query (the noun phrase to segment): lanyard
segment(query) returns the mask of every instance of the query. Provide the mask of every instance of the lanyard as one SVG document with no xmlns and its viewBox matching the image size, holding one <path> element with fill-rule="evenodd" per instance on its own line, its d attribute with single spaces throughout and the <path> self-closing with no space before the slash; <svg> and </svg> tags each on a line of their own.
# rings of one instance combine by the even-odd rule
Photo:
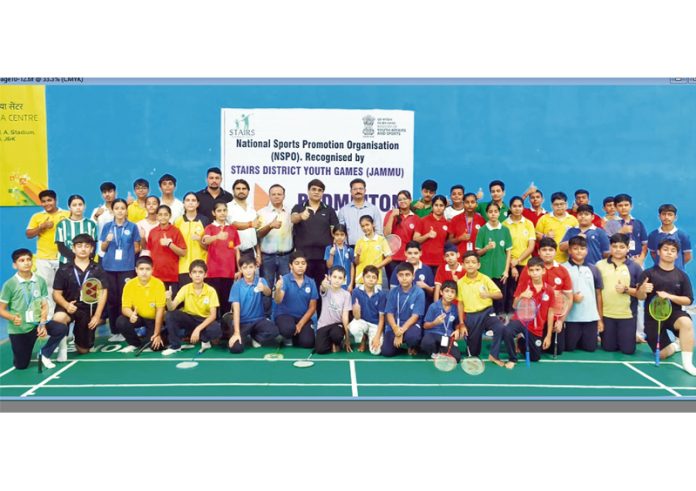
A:
<svg viewBox="0 0 696 491">
<path fill-rule="evenodd" d="M 112 232 L 113 230 L 116 245 L 116 249 L 121 249 L 121 241 L 123 237 L 123 231 L 125 227 L 125 221 L 124 224 L 120 226 L 116 225 L 115 221 L 113 222 L 112 223 Z M 118 233 L 119 229 L 121 230 L 121 234 Z"/>
<path fill-rule="evenodd" d="M 450 326 L 452 322 L 452 319 L 450 314 L 444 310 L 444 307 L 441 307 L 441 313 L 445 315 L 445 320 L 443 320 L 443 322 L 445 329 L 445 335 L 449 335 L 450 330 Z M 450 307 L 450 312 L 451 310 L 451 305 Z"/>
<path fill-rule="evenodd" d="M 469 240 L 471 240 L 471 235 L 473 230 L 474 224 L 474 217 L 472 217 L 470 223 L 469 221 L 465 214 L 465 223 L 467 231 L 467 234 L 470 236 Z"/>
<path fill-rule="evenodd" d="M 409 291 L 409 292 L 404 301 L 403 304 L 400 301 L 400 296 L 401 288 L 400 286 L 397 292 L 397 323 L 398 327 L 401 327 L 400 317 L 401 311 L 406 305 L 410 297 L 413 290 Z"/>
<path fill-rule="evenodd" d="M 90 274 L 90 270 L 87 270 L 84 277 L 82 281 L 80 281 L 79 276 L 77 269 L 77 268 L 74 267 L 73 269 L 75 277 L 79 287 L 81 288 L 84 283 L 88 278 Z"/>
<path fill-rule="evenodd" d="M 346 247 L 340 248 L 336 245 L 334 245 L 336 250 L 336 256 L 335 256 L 338 260 L 340 264 L 340 266 L 346 269 L 345 264 L 344 251 L 346 251 Z M 346 276 L 351 273 L 348 269 L 346 272 Z"/>
</svg>

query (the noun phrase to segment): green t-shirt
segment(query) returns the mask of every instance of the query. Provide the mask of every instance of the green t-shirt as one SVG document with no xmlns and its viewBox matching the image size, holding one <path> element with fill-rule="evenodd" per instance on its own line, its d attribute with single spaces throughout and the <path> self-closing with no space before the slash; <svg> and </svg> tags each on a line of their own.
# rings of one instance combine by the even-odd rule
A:
<svg viewBox="0 0 696 491">
<path fill-rule="evenodd" d="M 486 212 L 486 208 L 490 202 L 478 202 L 476 211 L 485 219 L 488 220 L 488 217 Z M 503 222 L 507 218 L 509 214 L 509 207 L 503 202 L 501 202 L 500 207 L 500 213 L 499 222 Z"/>
<path fill-rule="evenodd" d="M 431 205 L 420 209 L 416 209 L 412 207 L 412 211 L 420 218 L 423 218 L 428 215 L 432 212 L 432 203 Z"/>
<path fill-rule="evenodd" d="M 476 250 L 485 248 L 491 240 L 495 243 L 495 247 L 480 257 L 481 266 L 479 271 L 483 274 L 492 278 L 500 278 L 504 272 L 507 256 L 507 250 L 512 249 L 512 239 L 509 229 L 505 227 L 500 222 L 497 228 L 491 229 L 489 223 L 479 229 L 476 239 Z"/>
<path fill-rule="evenodd" d="M 0 293 L 0 302 L 7 304 L 7 309 L 11 315 L 19 315 L 22 319 L 22 323 L 18 326 L 11 321 L 8 322 L 8 334 L 24 334 L 32 331 L 39 323 L 41 319 L 41 305 L 48 297 L 48 292 L 47 285 L 44 279 L 34 274 L 30 280 L 25 280 L 16 274 L 5 282 Z M 26 312 L 30 312 L 29 317 Z M 27 322 L 29 318 L 32 322 Z"/>
</svg>

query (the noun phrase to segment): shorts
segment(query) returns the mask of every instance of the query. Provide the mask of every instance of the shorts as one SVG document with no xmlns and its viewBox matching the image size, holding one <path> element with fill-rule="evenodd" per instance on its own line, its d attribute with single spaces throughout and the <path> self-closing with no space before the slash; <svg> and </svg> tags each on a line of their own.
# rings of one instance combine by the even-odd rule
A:
<svg viewBox="0 0 696 491">
<path fill-rule="evenodd" d="M 678 332 L 674 327 L 674 325 L 679 318 L 686 317 L 691 320 L 690 315 L 679 307 L 675 307 L 672 312 L 669 318 L 661 322 L 660 335 L 659 341 L 661 350 L 665 348 L 672 342 L 668 336 L 667 331 L 671 331 L 678 337 Z M 650 316 L 647 308 L 644 320 L 646 338 L 647 342 L 653 351 L 657 348 L 657 340 L 658 322 Z"/>
</svg>

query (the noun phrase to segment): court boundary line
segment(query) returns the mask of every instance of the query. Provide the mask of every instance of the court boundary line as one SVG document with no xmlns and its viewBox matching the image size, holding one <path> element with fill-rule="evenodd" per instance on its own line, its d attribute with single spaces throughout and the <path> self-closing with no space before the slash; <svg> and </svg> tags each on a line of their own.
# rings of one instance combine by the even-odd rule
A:
<svg viewBox="0 0 696 491">
<path fill-rule="evenodd" d="M 634 371 L 645 378 L 656 384 L 660 387 L 678 397 L 682 397 L 682 395 L 672 388 L 667 386 L 661 382 L 645 373 L 637 368 L 632 366 L 629 362 L 622 363 L 627 367 Z"/>
<path fill-rule="evenodd" d="M 352 397 L 358 397 L 358 387 L 356 371 L 355 360 L 349 360 L 349 364 L 351 383 L 351 389 Z"/>
<path fill-rule="evenodd" d="M 34 386 L 29 390 L 23 393 L 20 397 L 26 397 L 35 394 L 35 391 L 45 386 L 50 381 L 58 377 L 62 373 L 66 371 L 73 366 L 78 363 L 78 360 L 73 360 L 73 361 L 50 376 L 48 377 L 38 384 Z"/>
<path fill-rule="evenodd" d="M 15 367 L 13 365 L 12 367 L 8 369 L 1 373 L 0 374 L 0 378 L 1 378 L 7 374 L 15 370 Z"/>
</svg>

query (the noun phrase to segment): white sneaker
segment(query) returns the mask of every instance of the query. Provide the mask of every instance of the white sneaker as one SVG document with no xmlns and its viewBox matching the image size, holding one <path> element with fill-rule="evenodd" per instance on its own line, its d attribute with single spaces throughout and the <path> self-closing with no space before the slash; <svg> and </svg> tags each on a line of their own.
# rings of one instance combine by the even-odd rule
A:
<svg viewBox="0 0 696 491">
<path fill-rule="evenodd" d="M 199 352 L 200 353 L 201 353 L 209 349 L 211 349 L 212 345 L 210 342 L 201 342 L 201 346 Z"/>
<path fill-rule="evenodd" d="M 293 345 L 292 338 L 283 338 L 283 343 L 285 347 L 292 347 Z"/>
<path fill-rule="evenodd" d="M 137 349 L 137 347 L 132 345 L 127 345 L 127 346 L 121 349 L 120 352 L 123 353 L 128 353 L 135 352 Z"/>
<path fill-rule="evenodd" d="M 490 330 L 486 331 L 484 335 L 487 337 L 488 337 L 492 338 L 494 335 L 493 330 Z"/>
<path fill-rule="evenodd" d="M 169 356 L 182 350 L 181 349 L 181 348 L 176 349 L 172 348 L 168 348 L 162 351 L 162 356 Z"/>
<path fill-rule="evenodd" d="M 74 345 L 75 343 L 75 339 L 73 335 L 69 336 L 66 336 L 68 346 L 69 345 Z"/>
<path fill-rule="evenodd" d="M 50 369 L 55 368 L 55 364 L 47 357 L 43 355 L 41 357 L 41 361 L 44 367 Z"/>
<path fill-rule="evenodd" d="M 61 362 L 67 362 L 68 358 L 67 354 L 68 352 L 68 341 L 66 337 L 64 337 L 60 342 L 58 349 L 58 352 L 56 361 Z"/>
<path fill-rule="evenodd" d="M 183 344 L 182 346 L 181 344 L 181 349 L 186 350 L 195 348 L 195 345 L 191 344 Z"/>
<path fill-rule="evenodd" d="M 251 339 L 251 343 L 253 348 L 260 348 L 262 345 L 252 337 Z"/>
<path fill-rule="evenodd" d="M 125 340 L 124 336 L 121 334 L 113 334 L 108 340 L 108 342 L 124 342 Z"/>
</svg>

